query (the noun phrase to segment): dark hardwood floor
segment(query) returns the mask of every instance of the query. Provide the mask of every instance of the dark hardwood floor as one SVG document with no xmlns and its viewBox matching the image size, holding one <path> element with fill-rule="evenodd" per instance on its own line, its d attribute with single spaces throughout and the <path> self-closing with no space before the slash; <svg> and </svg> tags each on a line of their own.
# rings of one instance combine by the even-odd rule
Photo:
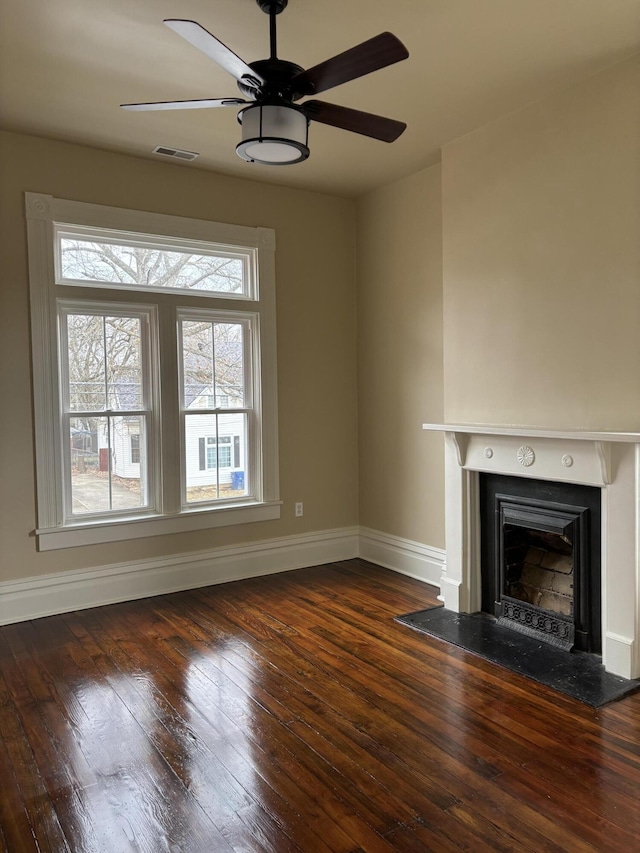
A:
<svg viewBox="0 0 640 853">
<path fill-rule="evenodd" d="M 172 853 L 263 851 L 341 852 L 484 851 L 640 851 L 640 693 L 597 711 L 394 622 L 393 617 L 435 603 L 435 592 L 427 586 L 357 559 L 305 570 L 43 619 L 0 628 L 0 847 L 8 851 L 78 851 Z"/>
</svg>

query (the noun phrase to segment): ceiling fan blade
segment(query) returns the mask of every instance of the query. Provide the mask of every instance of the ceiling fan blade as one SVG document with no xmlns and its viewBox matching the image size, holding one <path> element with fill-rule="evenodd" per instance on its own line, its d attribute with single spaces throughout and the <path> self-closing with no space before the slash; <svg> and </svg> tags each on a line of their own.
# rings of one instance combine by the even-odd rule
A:
<svg viewBox="0 0 640 853">
<path fill-rule="evenodd" d="M 406 123 L 369 113 L 312 99 L 300 106 L 309 119 L 390 143 L 396 140 L 406 128 Z"/>
<path fill-rule="evenodd" d="M 397 37 L 387 31 L 340 54 L 296 75 L 291 82 L 296 92 L 301 92 L 305 95 L 313 95 L 388 66 L 405 59 L 409 56 L 407 49 Z"/>
<path fill-rule="evenodd" d="M 227 98 L 225 99 L 203 99 L 157 102 L 125 104 L 120 104 L 121 108 L 130 111 L 149 111 L 211 108 L 241 105 L 247 103 L 251 103 L 238 98 Z"/>
<path fill-rule="evenodd" d="M 237 80 L 248 79 L 256 80 L 259 85 L 265 84 L 263 78 L 229 48 L 195 21 L 178 19 L 165 19 L 164 23 L 175 32 L 214 61 Z"/>
</svg>

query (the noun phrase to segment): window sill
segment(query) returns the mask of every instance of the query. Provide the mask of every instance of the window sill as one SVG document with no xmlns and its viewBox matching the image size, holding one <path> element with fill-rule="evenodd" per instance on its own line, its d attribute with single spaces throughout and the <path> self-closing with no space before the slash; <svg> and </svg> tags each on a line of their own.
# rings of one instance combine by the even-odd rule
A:
<svg viewBox="0 0 640 853">
<path fill-rule="evenodd" d="M 63 527 L 38 529 L 34 532 L 37 538 L 39 551 L 47 551 L 178 533 L 277 519 L 280 517 L 280 501 L 267 502 L 221 507 L 211 510 L 189 510 L 174 516 L 148 516 L 115 521 L 105 521 L 86 523 L 77 523 Z"/>
</svg>

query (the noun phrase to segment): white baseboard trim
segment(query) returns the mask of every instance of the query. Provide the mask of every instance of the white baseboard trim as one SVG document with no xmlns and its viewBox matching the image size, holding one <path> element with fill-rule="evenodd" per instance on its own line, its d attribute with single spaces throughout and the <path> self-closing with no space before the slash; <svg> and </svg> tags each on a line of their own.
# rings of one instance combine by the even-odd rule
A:
<svg viewBox="0 0 640 853">
<path fill-rule="evenodd" d="M 445 554 L 444 550 L 427 546 L 421 543 L 366 528 L 360 527 L 360 557 L 384 567 L 435 586 L 439 587 L 445 563 Z"/>
<path fill-rule="evenodd" d="M 607 631 L 604 636 L 603 662 L 607 671 L 628 679 L 634 679 L 640 677 L 640 673 L 635 658 L 635 644 L 633 638 L 623 636 Z"/>
<path fill-rule="evenodd" d="M 461 582 L 448 578 L 444 572 L 440 580 L 441 595 L 440 599 L 444 604 L 446 608 L 455 612 L 467 612 L 461 605 L 462 586 Z"/>
<path fill-rule="evenodd" d="M 278 538 L 142 561 L 135 561 L 61 573 L 37 576 L 23 581 L 0 582 L 0 625 L 13 623 L 98 606 L 291 570 L 357 557 L 359 552 L 359 528 L 352 527 Z"/>
</svg>

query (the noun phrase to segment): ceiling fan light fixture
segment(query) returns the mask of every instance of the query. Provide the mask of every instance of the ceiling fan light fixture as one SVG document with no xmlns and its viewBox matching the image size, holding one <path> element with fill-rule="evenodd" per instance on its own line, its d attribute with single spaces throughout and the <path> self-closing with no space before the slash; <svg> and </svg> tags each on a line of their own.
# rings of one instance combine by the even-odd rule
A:
<svg viewBox="0 0 640 853">
<path fill-rule="evenodd" d="M 309 121 L 306 115 L 297 107 L 278 104 L 259 104 L 247 107 L 238 113 L 238 120 L 242 127 L 242 139 L 236 148 L 237 154 L 246 161 L 269 165 L 286 165 L 300 162 L 307 159 L 310 153 L 308 146 L 308 129 Z"/>
</svg>

